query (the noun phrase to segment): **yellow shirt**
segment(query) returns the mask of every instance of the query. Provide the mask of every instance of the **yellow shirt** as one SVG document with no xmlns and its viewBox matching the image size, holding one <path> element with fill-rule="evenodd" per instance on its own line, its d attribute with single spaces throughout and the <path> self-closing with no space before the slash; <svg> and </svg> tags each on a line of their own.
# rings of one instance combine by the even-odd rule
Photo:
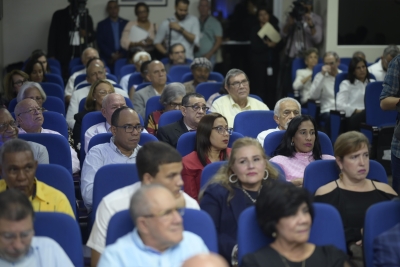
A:
<svg viewBox="0 0 400 267">
<path fill-rule="evenodd" d="M 247 97 L 247 103 L 246 107 L 242 108 L 236 103 L 235 103 L 232 98 L 229 94 L 219 98 L 213 102 L 211 109 L 212 112 L 217 112 L 226 117 L 228 123 L 228 127 L 234 127 L 234 119 L 236 115 L 242 111 L 249 110 L 269 110 L 268 106 L 262 102 L 252 97 Z"/>
<path fill-rule="evenodd" d="M 75 216 L 70 203 L 66 196 L 60 191 L 40 181 L 35 178 L 36 188 L 36 193 L 35 198 L 31 201 L 34 211 L 39 212 L 58 212 L 65 213 L 71 216 L 75 219 Z M 6 191 L 7 187 L 5 180 L 1 178 L 0 183 L 0 192 Z"/>
</svg>

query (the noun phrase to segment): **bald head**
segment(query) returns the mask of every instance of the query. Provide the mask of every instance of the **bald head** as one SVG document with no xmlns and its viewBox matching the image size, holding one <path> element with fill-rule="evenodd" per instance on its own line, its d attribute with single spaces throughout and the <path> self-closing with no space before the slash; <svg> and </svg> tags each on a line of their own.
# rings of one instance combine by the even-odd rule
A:
<svg viewBox="0 0 400 267">
<path fill-rule="evenodd" d="M 97 50 L 93 48 L 89 47 L 84 50 L 81 57 L 81 60 L 84 66 L 86 66 L 89 60 L 93 58 L 99 58 L 99 55 Z"/>
<path fill-rule="evenodd" d="M 182 267 L 200 267 L 198 266 L 205 267 L 230 267 L 227 263 L 224 258 L 217 254 L 200 254 L 190 258 L 183 263 Z"/>
<path fill-rule="evenodd" d="M 99 80 L 105 80 L 106 78 L 106 74 L 104 64 L 100 59 L 95 59 L 91 61 L 90 61 L 86 71 L 87 76 L 86 79 L 89 84 L 93 84 L 95 82 Z"/>
<path fill-rule="evenodd" d="M 42 108 L 40 107 L 36 101 L 28 98 L 29 99 L 24 99 L 17 104 L 14 111 L 16 116 L 17 121 L 20 127 L 28 133 L 35 133 L 40 132 L 42 125 L 44 120 L 42 112 Z"/>
<path fill-rule="evenodd" d="M 147 78 L 152 84 L 152 86 L 156 88 L 165 86 L 166 82 L 166 78 L 167 78 L 165 69 L 163 63 L 157 60 L 153 60 L 148 66 Z"/>
<path fill-rule="evenodd" d="M 107 95 L 103 98 L 102 105 L 102 113 L 108 123 L 111 124 L 111 117 L 115 110 L 121 107 L 126 106 L 126 102 L 124 97 L 121 95 L 117 93 L 112 93 L 108 95 Z"/>
</svg>

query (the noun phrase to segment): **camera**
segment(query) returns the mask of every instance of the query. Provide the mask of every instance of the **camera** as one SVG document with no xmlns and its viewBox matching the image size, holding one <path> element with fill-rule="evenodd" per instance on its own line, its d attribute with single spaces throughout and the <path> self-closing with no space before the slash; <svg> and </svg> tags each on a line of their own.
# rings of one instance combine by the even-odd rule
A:
<svg viewBox="0 0 400 267">
<path fill-rule="evenodd" d="M 307 10 L 305 6 L 304 8 L 303 2 L 305 1 L 299 0 L 293 2 L 293 8 L 291 12 L 288 14 L 292 17 L 297 21 L 299 22 L 302 21 L 303 17 L 303 15 L 307 13 Z"/>
</svg>

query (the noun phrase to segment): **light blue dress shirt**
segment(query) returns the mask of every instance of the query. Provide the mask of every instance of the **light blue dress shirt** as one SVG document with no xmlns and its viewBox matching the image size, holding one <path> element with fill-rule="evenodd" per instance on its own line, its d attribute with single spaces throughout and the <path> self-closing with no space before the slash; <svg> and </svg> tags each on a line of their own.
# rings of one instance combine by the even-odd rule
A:
<svg viewBox="0 0 400 267">
<path fill-rule="evenodd" d="M 138 233 L 136 227 L 133 231 L 118 239 L 117 242 L 109 246 L 107 246 L 99 261 L 98 267 L 107 267 L 111 266 L 116 267 L 130 266 L 141 267 L 174 267 L 181 266 L 185 260 L 195 255 L 209 252 L 208 249 L 200 237 L 193 233 L 185 231 L 183 233 L 183 240 L 178 244 L 161 253 L 150 247 L 144 245 Z"/>
<path fill-rule="evenodd" d="M 47 237 L 33 237 L 31 242 L 31 246 L 26 256 L 17 262 L 11 263 L 0 258 L 0 267 L 43 267 L 47 266 L 56 267 L 73 267 L 74 265 L 59 244 L 52 239 Z"/>
</svg>

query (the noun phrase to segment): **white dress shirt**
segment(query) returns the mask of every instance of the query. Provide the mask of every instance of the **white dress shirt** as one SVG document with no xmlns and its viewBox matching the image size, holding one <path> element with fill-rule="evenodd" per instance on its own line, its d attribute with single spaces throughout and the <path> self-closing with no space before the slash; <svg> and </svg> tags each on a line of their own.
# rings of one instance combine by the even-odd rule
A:
<svg viewBox="0 0 400 267">
<path fill-rule="evenodd" d="M 301 96 L 301 103 L 303 104 L 307 102 L 309 98 L 311 83 L 311 79 L 309 79 L 304 85 L 301 81 L 312 74 L 312 70 L 307 68 L 305 69 L 298 69 L 296 72 L 296 77 L 294 82 L 293 83 L 293 89 L 297 90 L 300 92 Z"/>
<path fill-rule="evenodd" d="M 368 67 L 368 71 L 375 76 L 377 82 L 378 81 L 384 81 L 384 79 L 386 75 L 386 71 L 383 70 L 382 63 L 382 59 L 379 60 L 379 61 L 375 63 Z"/>
<path fill-rule="evenodd" d="M 74 91 L 74 83 L 77 76 L 81 74 L 86 74 L 86 68 L 83 69 L 72 74 L 69 79 L 65 88 L 65 96 L 71 96 Z"/>
<path fill-rule="evenodd" d="M 86 154 L 88 150 L 89 143 L 92 137 L 100 133 L 109 133 L 110 131 L 111 125 L 107 122 L 101 122 L 90 127 L 85 133 L 85 145 L 84 147 Z"/>
<path fill-rule="evenodd" d="M 359 80 L 355 79 L 354 84 L 351 84 L 349 80 L 345 79 L 347 80 L 342 81 L 339 87 L 339 91 L 336 97 L 336 105 L 338 110 L 344 110 L 346 114 L 345 116 L 350 118 L 356 109 L 360 110 L 364 110 L 365 108 L 364 95 L 365 97 L 365 89 L 368 83 L 367 78 L 364 83 Z M 372 82 L 376 80 L 370 80 Z"/>
<path fill-rule="evenodd" d="M 310 92 L 310 99 L 320 100 L 321 106 L 321 114 L 329 112 L 335 109 L 335 98 L 334 89 L 335 77 L 327 73 L 326 72 L 324 76 L 320 71 L 314 78 L 314 80 L 311 85 Z M 342 71 L 338 69 L 338 73 L 341 73 Z"/>
</svg>

